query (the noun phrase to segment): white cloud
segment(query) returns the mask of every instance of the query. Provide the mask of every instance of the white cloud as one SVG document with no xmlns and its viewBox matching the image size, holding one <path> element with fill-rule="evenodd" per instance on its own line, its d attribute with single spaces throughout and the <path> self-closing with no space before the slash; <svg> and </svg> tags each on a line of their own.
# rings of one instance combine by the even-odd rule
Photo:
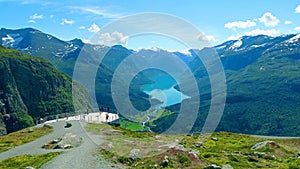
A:
<svg viewBox="0 0 300 169">
<path fill-rule="evenodd" d="M 89 31 L 95 33 L 100 31 L 100 30 L 99 26 L 94 23 L 88 28 Z"/>
<path fill-rule="evenodd" d="M 242 34 L 233 35 L 226 39 L 229 40 L 237 40 L 243 36 L 254 36 L 261 35 L 274 36 L 278 36 L 280 33 L 280 31 L 275 29 L 261 30 L 263 29 L 257 29 L 253 30 L 249 32 L 245 32 Z"/>
<path fill-rule="evenodd" d="M 104 33 L 100 35 L 100 38 L 98 43 L 109 46 L 111 46 L 115 44 L 119 44 L 126 45 L 128 40 L 128 36 L 124 36 L 122 33 L 118 32 L 114 32 L 112 33 Z"/>
<path fill-rule="evenodd" d="M 48 0 L 17 0 L 21 2 L 21 4 L 28 4 L 26 5 L 31 4 L 36 4 L 44 6 L 56 5 L 58 3 L 56 2 L 52 2 Z"/>
<path fill-rule="evenodd" d="M 90 40 L 86 39 L 82 39 L 83 42 L 86 43 L 92 44 L 92 42 Z"/>
<path fill-rule="evenodd" d="M 266 26 L 269 27 L 273 27 L 278 25 L 280 21 L 279 19 L 274 16 L 273 15 L 272 13 L 268 12 L 267 12 L 260 18 L 257 19 Z"/>
<path fill-rule="evenodd" d="M 76 22 L 72 20 L 68 20 L 64 18 L 63 20 L 62 18 L 62 22 L 59 24 L 63 25 L 68 24 L 66 25 L 71 25 L 75 23 Z"/>
<path fill-rule="evenodd" d="M 28 18 L 30 18 L 30 19 L 34 20 L 39 19 L 43 19 L 43 15 L 41 15 L 43 14 L 39 15 L 36 13 Z"/>
<path fill-rule="evenodd" d="M 300 13 L 300 5 L 298 5 L 295 9 L 295 13 Z"/>
<path fill-rule="evenodd" d="M 237 40 L 241 37 L 243 36 L 239 34 L 235 35 L 231 35 L 231 36 L 226 39 L 228 40 Z"/>
<path fill-rule="evenodd" d="M 215 38 L 215 37 L 211 35 L 207 35 L 203 33 L 202 33 L 198 36 L 198 40 L 208 42 L 215 43 L 219 42 L 219 40 Z"/>
<path fill-rule="evenodd" d="M 80 26 L 79 29 L 85 29 L 85 26 Z"/>
<path fill-rule="evenodd" d="M 287 25 L 292 24 L 292 21 L 287 20 L 283 23 Z"/>
<path fill-rule="evenodd" d="M 122 16 L 119 14 L 113 13 L 106 11 L 108 10 L 103 9 L 99 9 L 99 7 L 90 7 L 74 6 L 70 6 L 67 8 L 78 10 L 83 13 L 87 13 L 101 16 L 105 18 L 119 18 Z"/>
<path fill-rule="evenodd" d="M 280 31 L 275 29 L 264 30 L 260 29 L 257 29 L 253 30 L 249 32 L 245 32 L 244 35 L 249 36 L 263 35 L 274 36 L 279 35 L 280 33 Z"/>
<path fill-rule="evenodd" d="M 39 19 L 43 19 L 44 17 L 41 13 L 40 15 L 36 13 L 31 16 L 29 16 L 29 18 L 28 22 L 31 23 L 36 23 L 36 20 Z"/>
<path fill-rule="evenodd" d="M 246 21 L 239 21 L 229 22 L 224 25 L 224 27 L 230 29 L 243 28 L 243 29 L 252 27 L 256 26 L 256 22 L 250 21 L 252 20 L 248 20 Z"/>
<path fill-rule="evenodd" d="M 300 26 L 298 26 L 293 29 L 296 31 L 300 31 Z"/>
<path fill-rule="evenodd" d="M 28 20 L 29 23 L 35 23 L 37 21 L 30 19 L 32 20 Z"/>
<path fill-rule="evenodd" d="M 48 17 L 52 19 L 54 16 L 53 14 L 52 14 Z"/>
</svg>

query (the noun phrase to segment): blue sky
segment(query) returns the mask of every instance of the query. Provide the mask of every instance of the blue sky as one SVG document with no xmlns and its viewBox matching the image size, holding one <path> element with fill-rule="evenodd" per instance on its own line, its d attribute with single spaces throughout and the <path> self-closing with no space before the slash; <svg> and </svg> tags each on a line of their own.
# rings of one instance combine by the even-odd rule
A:
<svg viewBox="0 0 300 169">
<path fill-rule="evenodd" d="M 285 1 L 283 0 L 254 0 L 250 1 L 230 0 L 223 1 L 212 0 L 208 1 L 194 0 L 187 1 L 177 0 L 104 0 L 89 0 L 85 1 L 73 0 L 64 1 L 30 0 L 0 0 L 0 5 L 1 9 L 0 14 L 0 28 L 19 28 L 32 27 L 53 35 L 64 40 L 70 40 L 75 38 L 79 38 L 87 41 L 98 31 L 102 29 L 106 25 L 125 16 L 129 16 L 137 13 L 148 12 L 156 12 L 173 15 L 189 22 L 195 26 L 204 33 L 211 44 L 215 45 L 230 39 L 235 39 L 244 35 L 251 35 L 264 34 L 272 36 L 295 33 L 300 32 L 300 1 L 294 0 Z M 158 47 L 172 50 L 183 50 L 187 47 L 169 38 L 160 36 L 148 35 L 133 37 L 127 37 L 119 32 L 113 35 L 104 36 L 102 37 L 117 40 L 123 45 L 131 49 L 142 48 Z"/>
</svg>

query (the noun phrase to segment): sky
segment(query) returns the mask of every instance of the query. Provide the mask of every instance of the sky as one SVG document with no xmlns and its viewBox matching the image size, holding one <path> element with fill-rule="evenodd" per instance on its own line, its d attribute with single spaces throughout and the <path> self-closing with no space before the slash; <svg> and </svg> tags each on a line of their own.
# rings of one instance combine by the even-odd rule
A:
<svg viewBox="0 0 300 169">
<path fill-rule="evenodd" d="M 68 0 L 64 1 L 46 0 L 0 0 L 0 27 L 3 28 L 13 29 L 31 27 L 52 35 L 63 40 L 70 40 L 78 37 L 86 42 L 91 42 L 92 37 L 98 32 L 100 37 L 99 41 L 92 43 L 117 43 L 131 49 L 135 49 L 157 47 L 169 50 L 185 50 L 190 47 L 177 40 L 161 34 L 142 34 L 138 36 L 129 36 L 121 32 L 112 30 L 110 33 L 102 32 L 108 24 L 121 20 L 125 17 L 147 12 L 152 12 L 170 15 L 185 21 L 190 24 L 186 26 L 180 25 L 171 28 L 179 33 L 191 25 L 201 31 L 207 41 L 212 45 L 216 45 L 231 39 L 236 39 L 245 35 L 252 36 L 262 34 L 273 36 L 278 36 L 284 34 L 291 34 L 300 32 L 300 1 L 296 0 L 289 0 L 288 2 L 283 0 L 253 0 L 249 1 L 233 0 L 211 0 L 207 1 L 197 0 L 191 0 L 187 1 L 179 0 L 84 0 Z M 150 27 L 159 25 L 153 18 Z"/>
</svg>

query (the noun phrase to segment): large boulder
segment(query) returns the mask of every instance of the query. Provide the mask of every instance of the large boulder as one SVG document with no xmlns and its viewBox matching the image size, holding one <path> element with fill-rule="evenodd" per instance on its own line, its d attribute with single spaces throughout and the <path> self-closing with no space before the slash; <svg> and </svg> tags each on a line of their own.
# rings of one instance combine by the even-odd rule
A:
<svg viewBox="0 0 300 169">
<path fill-rule="evenodd" d="M 255 150 L 259 149 L 264 148 L 270 143 L 274 143 L 274 141 L 270 141 L 268 140 L 266 141 L 260 142 L 255 144 L 255 145 L 251 147 L 251 150 Z"/>
<path fill-rule="evenodd" d="M 140 159 L 141 157 L 140 150 L 138 149 L 132 149 L 130 152 L 130 158 L 133 160 Z"/>
</svg>

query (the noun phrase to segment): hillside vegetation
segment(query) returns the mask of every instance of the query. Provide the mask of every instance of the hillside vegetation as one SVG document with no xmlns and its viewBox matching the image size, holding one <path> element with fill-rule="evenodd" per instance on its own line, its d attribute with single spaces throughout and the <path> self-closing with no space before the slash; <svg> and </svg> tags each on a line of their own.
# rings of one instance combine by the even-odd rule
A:
<svg viewBox="0 0 300 169">
<path fill-rule="evenodd" d="M 47 61 L 43 59 L 30 56 L 21 52 L 12 49 L 8 49 L 0 46 L 0 92 L 1 90 L 0 99 L 1 103 L 0 128 L 2 129 L 0 134 L 5 134 L 7 129 L 8 133 L 33 125 L 35 121 L 46 116 L 50 117 L 51 115 L 55 116 L 56 114 L 74 111 L 74 105 L 78 106 L 77 108 L 86 108 L 89 104 L 89 99 L 86 91 L 82 86 L 75 82 L 74 83 L 75 94 L 77 94 L 76 100 L 72 100 L 72 80 L 70 77 L 59 71 Z"/>
<path fill-rule="evenodd" d="M 259 168 L 274 168 L 299 169 L 300 163 L 297 152 L 300 145 L 300 139 L 295 138 L 285 139 L 271 139 L 259 138 L 247 135 L 224 132 L 218 132 L 210 134 L 178 135 L 159 135 L 152 133 L 133 132 L 122 128 L 118 128 L 103 124 L 90 124 L 85 127 L 91 133 L 103 135 L 105 141 L 100 148 L 100 153 L 117 164 L 122 164 L 131 168 L 200 168 L 211 168 L 232 167 L 236 169 Z"/>
</svg>

